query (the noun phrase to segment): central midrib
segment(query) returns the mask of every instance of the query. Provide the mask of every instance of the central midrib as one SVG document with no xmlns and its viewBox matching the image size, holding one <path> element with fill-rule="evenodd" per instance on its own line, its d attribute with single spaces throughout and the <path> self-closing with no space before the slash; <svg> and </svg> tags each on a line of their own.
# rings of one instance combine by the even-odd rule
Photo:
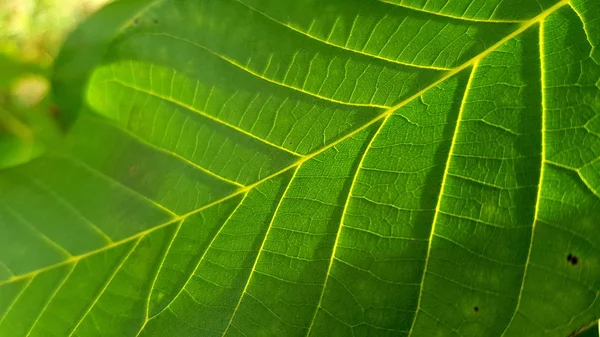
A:
<svg viewBox="0 0 600 337">
<path fill-rule="evenodd" d="M 395 105 L 388 109 L 360 127 L 318 150 L 302 157 L 297 161 L 268 176 L 261 179 L 252 184 L 246 186 L 227 196 L 212 202 L 197 209 L 177 217 L 165 223 L 140 232 L 134 235 L 98 249 L 79 255 L 70 258 L 58 263 L 24 274 L 18 276 L 14 276 L 5 281 L 0 282 L 0 286 L 34 276 L 38 274 L 67 264 L 74 263 L 91 255 L 105 251 L 128 242 L 142 237 L 157 230 L 184 220 L 188 217 L 250 190 L 266 181 L 300 165 L 322 153 L 347 139 L 352 137 L 376 123 L 386 118 L 418 97 L 465 69 L 473 65 L 487 56 L 508 41 L 514 38 L 535 24 L 540 22 L 545 18 L 563 6 L 570 3 L 570 0 L 562 0 L 546 10 L 529 20 L 522 23 L 519 28 L 473 58 L 448 72 L 436 81 Z M 377 137 L 376 133 L 373 137 Z"/>
</svg>

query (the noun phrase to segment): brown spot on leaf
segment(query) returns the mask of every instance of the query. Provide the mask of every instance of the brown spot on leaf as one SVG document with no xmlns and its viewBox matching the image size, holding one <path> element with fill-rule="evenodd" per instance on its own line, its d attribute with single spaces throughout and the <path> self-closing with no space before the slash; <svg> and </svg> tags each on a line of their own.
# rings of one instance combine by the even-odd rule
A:
<svg viewBox="0 0 600 337">
<path fill-rule="evenodd" d="M 55 105 L 51 105 L 49 108 L 49 112 L 51 117 L 56 118 L 60 115 L 60 109 Z"/>
<path fill-rule="evenodd" d="M 131 165 L 129 169 L 129 173 L 132 174 L 134 174 L 137 170 L 137 166 L 135 165 Z"/>
<path fill-rule="evenodd" d="M 472 309 L 476 312 L 480 311 L 479 310 L 479 307 L 477 306 L 476 306 Z"/>
</svg>

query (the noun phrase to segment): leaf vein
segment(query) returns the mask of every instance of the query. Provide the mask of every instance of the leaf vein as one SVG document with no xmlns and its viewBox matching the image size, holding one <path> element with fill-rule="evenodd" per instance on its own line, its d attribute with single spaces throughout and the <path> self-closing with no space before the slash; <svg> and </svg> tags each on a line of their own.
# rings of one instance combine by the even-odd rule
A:
<svg viewBox="0 0 600 337">
<path fill-rule="evenodd" d="M 224 336 L 232 325 L 235 316 L 238 311 L 245 294 L 247 294 L 247 291 L 258 262 L 262 253 L 275 219 L 283 201 L 300 167 L 301 166 L 297 166 L 294 171 L 275 209 L 273 216 L 270 221 L 267 229 L 256 257 L 254 261 L 246 282 L 235 307 L 234 308 L 227 326 L 223 332 L 222 336 Z"/>
<path fill-rule="evenodd" d="M 429 242 L 425 259 L 424 270 L 422 276 L 417 304 L 417 306 L 409 332 L 410 337 L 414 331 L 415 324 L 417 320 L 419 310 L 421 310 L 421 304 L 424 287 L 425 278 L 428 271 L 429 260 L 431 256 L 432 244 L 435 235 L 435 229 L 439 214 L 440 214 L 442 200 L 451 163 L 451 160 L 454 153 L 454 147 L 457 141 L 457 137 L 461 123 L 463 113 L 469 91 L 471 87 L 474 76 L 476 72 L 477 64 L 476 62 L 471 70 L 467 85 L 466 86 L 460 108 L 458 114 L 455 127 L 444 170 L 439 194 L 438 197 L 430 232 Z"/>
<path fill-rule="evenodd" d="M 317 93 L 313 93 L 300 88 L 290 85 L 265 77 L 244 65 L 241 64 L 236 61 L 214 51 L 205 46 L 190 40 L 167 33 L 139 33 L 136 35 L 141 35 L 160 36 L 187 43 L 197 47 L 242 70 L 260 79 L 304 94 L 310 96 L 317 98 L 321 100 L 342 105 L 356 107 L 369 107 L 383 109 L 389 108 L 389 106 L 372 104 L 352 103 L 324 96 Z"/>
<path fill-rule="evenodd" d="M 339 244 L 340 235 L 344 226 L 345 215 L 347 214 L 348 208 L 357 179 L 366 157 L 375 139 L 389 118 L 389 114 L 380 124 L 377 129 L 373 134 L 358 163 L 351 182 L 345 202 L 345 203 L 341 212 L 341 216 L 340 221 L 333 245 L 331 255 L 328 264 L 328 266 L 318 302 L 315 308 L 311 322 L 308 328 L 306 336 L 309 336 L 314 325 L 319 310 L 322 306 L 324 296 L 335 257 L 337 248 Z"/>
<path fill-rule="evenodd" d="M 136 248 L 143 238 L 141 235 L 137 240 L 123 257 L 122 259 L 109 276 L 106 282 L 103 287 L 100 291 L 98 295 L 96 296 L 91 304 L 86 310 L 77 322 L 75 323 L 73 328 L 67 336 L 70 337 L 74 334 L 80 325 L 91 311 L 101 297 L 109 286 L 114 278 L 121 269 L 124 264 Z"/>
<path fill-rule="evenodd" d="M 434 11 L 407 5 L 402 3 L 394 2 L 390 0 L 378 0 L 381 2 L 385 3 L 417 12 L 430 14 L 435 16 L 453 19 L 463 21 L 475 22 L 484 23 L 522 23 L 527 21 L 519 20 L 509 20 L 487 19 L 481 19 L 465 17 L 460 16 L 456 15 L 439 12 Z"/>
<path fill-rule="evenodd" d="M 270 146 L 299 157 L 302 157 L 303 155 L 261 138 L 234 125 L 228 123 L 181 101 L 173 98 L 162 95 L 151 90 L 136 86 L 115 78 L 111 81 L 119 84 L 125 87 L 142 92 L 160 99 L 177 105 L 200 115 L 221 125 L 226 126 L 236 131 Z M 223 180 L 240 185 L 240 184 L 229 180 L 201 167 L 198 165 L 180 156 L 163 149 L 163 151 L 179 158 L 204 171 Z M 159 150 L 163 148 L 151 145 Z M 144 141 L 144 143 L 149 144 L 148 142 Z M 137 136 L 137 140 L 141 140 Z M 124 130 L 125 131 L 131 133 L 131 132 Z"/>
<path fill-rule="evenodd" d="M 287 23 L 285 23 L 273 17 L 262 11 L 251 6 L 240 0 L 232 0 L 239 3 L 253 11 L 280 25 L 300 34 L 309 38 L 330 46 L 354 53 L 364 56 L 377 59 L 391 63 L 411 67 L 425 69 L 430 69 L 444 71 L 450 70 L 450 68 L 441 67 L 426 65 L 421 65 L 407 62 L 403 62 L 385 57 L 375 54 L 368 53 L 363 50 L 359 50 L 350 48 L 345 45 L 340 45 L 330 42 L 331 33 L 335 30 L 335 25 L 339 20 L 339 16 L 337 19 L 328 37 L 325 40 L 314 35 L 310 34 L 310 29 L 307 31 L 302 30 Z M 365 46 L 368 44 L 368 41 Z"/>
</svg>

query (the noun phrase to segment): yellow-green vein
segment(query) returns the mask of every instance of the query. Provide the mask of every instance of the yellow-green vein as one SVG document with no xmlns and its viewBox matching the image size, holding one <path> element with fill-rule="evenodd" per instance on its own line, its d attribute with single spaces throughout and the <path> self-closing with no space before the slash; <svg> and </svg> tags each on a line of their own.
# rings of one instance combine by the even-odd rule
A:
<svg viewBox="0 0 600 337">
<path fill-rule="evenodd" d="M 407 5 L 400 2 L 395 2 L 388 0 L 378 0 L 381 2 L 385 3 L 410 10 L 418 12 L 426 13 L 431 15 L 444 17 L 453 19 L 457 20 L 474 22 L 485 23 L 522 23 L 526 20 L 512 20 L 490 19 L 481 19 L 465 17 L 439 12 L 434 11 Z"/>
<path fill-rule="evenodd" d="M 335 257 L 341 233 L 344 226 L 345 215 L 346 215 L 352 197 L 352 193 L 360 171 L 363 165 L 365 159 L 376 137 L 391 115 L 388 115 L 381 123 L 370 139 L 358 163 L 348 191 L 348 195 L 342 210 L 340 222 L 333 245 L 331 255 L 323 284 L 317 305 L 316 305 L 311 322 L 308 328 L 306 336 L 309 336 L 314 325 L 316 318 L 321 307 L 324 296 Z"/>
<path fill-rule="evenodd" d="M 572 167 L 553 161 L 549 160 L 545 160 L 545 163 L 571 172 L 575 172 L 578 176 L 580 179 L 589 190 L 589 191 L 597 197 L 600 198 L 600 192 L 597 191 L 583 175 L 581 172 L 581 169 L 590 164 L 587 164 L 580 168 L 576 168 Z"/>
<path fill-rule="evenodd" d="M 20 298 L 27 289 L 34 279 L 36 275 L 33 275 L 27 280 L 25 285 L 23 287 L 15 297 L 7 308 L 6 310 L 0 319 L 0 326 L 1 326 L 4 320 L 8 315 L 11 311 L 14 306 L 19 300 Z"/>
<path fill-rule="evenodd" d="M 68 258 L 72 257 L 72 254 L 60 245 L 43 233 L 20 214 L 12 208 L 5 203 L 4 208 L 16 219 L 21 223 L 25 225 L 30 231 L 36 235 L 43 241 L 53 248 L 61 254 Z"/>
<path fill-rule="evenodd" d="M 144 321 L 137 335 L 142 331 L 146 324 L 148 320 L 150 307 L 150 303 L 153 292 L 160 273 L 164 265 L 164 263 L 172 247 L 173 243 L 174 243 L 185 220 L 177 222 L 177 227 L 164 253 L 158 266 L 150 287 L 145 305 L 145 310 Z"/>
<path fill-rule="evenodd" d="M 226 126 L 234 130 L 260 142 L 295 156 L 302 157 L 303 155 L 281 146 L 268 141 L 257 136 L 232 124 L 226 122 L 200 110 L 192 106 L 173 98 L 162 95 L 151 90 L 130 84 L 116 78 L 110 81 L 117 83 L 125 87 L 142 92 L 149 95 L 156 97 L 162 100 L 170 102 L 200 115 L 221 125 Z M 221 177 L 219 175 L 220 179 L 226 179 Z M 210 172 L 214 175 L 217 174 Z"/>
<path fill-rule="evenodd" d="M 516 305 L 512 315 L 501 336 L 504 336 L 510 327 L 520 308 L 528 270 L 531 263 L 530 260 L 533 247 L 536 226 L 539 216 L 540 204 L 542 197 L 542 190 L 546 161 L 546 136 L 546 108 L 545 104 L 546 100 L 545 93 L 545 65 L 544 42 L 544 22 L 542 21 L 539 26 L 539 44 L 540 62 L 541 84 L 541 140 L 541 163 L 539 181 L 537 189 L 537 194 L 533 222 L 532 220 L 531 234 L 527 256 Z"/>
<path fill-rule="evenodd" d="M 129 130 L 116 123 L 111 123 L 110 126 L 115 128 L 126 134 L 137 141 L 143 145 L 149 148 L 168 155 L 175 158 L 200 171 L 210 176 L 219 180 L 235 186 L 241 188 L 245 187 L 245 186 L 235 181 L 228 179 L 217 174 L 178 154 L 178 153 L 169 151 L 159 146 L 153 144 L 146 140 Z"/>
<path fill-rule="evenodd" d="M 249 285 L 251 282 L 253 275 L 262 252 L 263 252 L 264 246 L 268 238 L 271 229 L 280 207 L 300 167 L 301 166 L 297 166 L 289 180 L 287 185 L 275 209 L 264 236 L 256 257 L 254 261 L 247 280 L 241 293 L 238 301 L 232 312 L 230 319 L 227 326 L 223 332 L 221 336 L 225 336 L 225 335 L 231 326 L 235 316 L 246 293 Z"/>
<path fill-rule="evenodd" d="M 90 166 L 77 157 L 71 156 L 60 157 L 65 158 L 85 169 L 89 172 L 92 173 L 98 177 L 110 182 L 114 185 L 119 187 L 133 195 L 146 201 L 150 204 L 170 215 L 173 217 L 177 217 L 177 214 L 158 203 L 146 196 L 133 189 L 110 177 L 105 174 L 97 169 Z"/>
<path fill-rule="evenodd" d="M 244 201 L 248 193 L 246 193 L 242 198 L 223 223 L 219 228 L 206 247 L 197 262 L 192 271 L 186 280 L 177 293 L 173 297 L 170 302 L 165 305 L 166 306 L 150 318 L 147 314 L 145 322 L 138 333 L 139 335 L 149 320 L 153 319 L 158 316 L 172 304 L 179 296 L 185 289 L 193 277 L 196 273 L 201 264 L 204 260 L 208 251 L 219 236 L 223 229 Z"/>
<path fill-rule="evenodd" d="M 31 176 L 27 177 L 35 184 L 53 197 L 61 204 L 63 205 L 84 222 L 90 229 L 96 233 L 101 237 L 109 244 L 113 243 L 112 239 L 97 226 L 84 216 L 72 205 L 66 200 L 51 189 L 39 180 Z"/>
<path fill-rule="evenodd" d="M 424 283 L 429 263 L 430 255 L 431 257 L 432 244 L 435 234 L 435 229 L 441 209 L 441 204 L 446 185 L 446 180 L 449 174 L 449 169 L 452 161 L 452 157 L 457 139 L 461 123 L 461 121 L 468 95 L 476 70 L 477 64 L 474 64 L 472 69 L 464 92 L 463 97 L 457 118 L 455 127 L 444 170 L 440 189 L 430 231 L 430 233 L 423 271 L 421 279 L 417 304 L 409 332 L 409 337 L 413 333 L 416 321 L 420 310 L 424 289 Z"/>
<path fill-rule="evenodd" d="M 372 54 L 359 50 L 349 48 L 345 46 L 339 45 L 331 42 L 327 39 L 323 39 L 316 36 L 310 34 L 310 31 L 304 31 L 298 28 L 291 25 L 278 20 L 270 16 L 264 12 L 253 7 L 247 4 L 240 0 L 233 0 L 256 12 L 269 19 L 281 25 L 302 35 L 315 40 L 324 44 L 345 50 L 354 53 L 384 61 L 395 64 L 411 67 L 436 70 L 445 71 L 451 70 L 451 68 L 439 67 L 426 65 L 422 65 L 414 64 L 386 58 L 376 54 Z"/>
<path fill-rule="evenodd" d="M 295 87 L 284 83 L 276 81 L 254 71 L 241 64 L 236 61 L 218 53 L 210 49 L 205 46 L 184 38 L 165 33 L 139 33 L 138 35 L 160 36 L 169 38 L 190 44 L 199 48 L 207 52 L 256 77 L 266 81 L 304 94 L 321 99 L 321 100 L 347 106 L 360 107 L 368 107 L 384 109 L 390 108 L 388 106 L 374 104 L 351 103 L 320 95 L 320 94 L 307 91 L 302 88 Z"/>
<path fill-rule="evenodd" d="M 30 336 L 31 333 L 50 304 L 55 297 L 62 288 L 71 275 L 77 265 L 76 263 L 69 267 L 70 268 L 68 272 L 61 281 L 60 283 L 52 293 L 49 298 L 40 312 L 37 316 L 35 320 L 26 334 L 26 337 Z"/>
<path fill-rule="evenodd" d="M 11 277 L 15 276 L 12 270 L 1 260 L 0 261 L 0 267 L 4 269 L 10 276 Z"/>
<path fill-rule="evenodd" d="M 144 236 L 140 236 L 137 240 L 123 257 L 119 263 L 112 272 L 105 283 L 102 288 L 89 306 L 77 322 L 75 323 L 73 328 L 67 336 L 70 337 L 75 333 L 79 326 L 84 320 L 104 293 L 111 283 L 114 278 L 121 269 L 124 264 L 141 241 Z"/>
</svg>

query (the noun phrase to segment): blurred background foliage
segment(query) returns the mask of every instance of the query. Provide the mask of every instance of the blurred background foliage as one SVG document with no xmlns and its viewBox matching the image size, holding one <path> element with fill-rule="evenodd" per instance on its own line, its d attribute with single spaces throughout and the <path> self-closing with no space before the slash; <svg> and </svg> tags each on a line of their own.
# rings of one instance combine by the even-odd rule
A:
<svg viewBox="0 0 600 337">
<path fill-rule="evenodd" d="M 24 62 L 33 63 L 46 68 L 50 66 L 54 57 L 57 53 L 63 40 L 68 32 L 73 29 L 76 24 L 107 2 L 109 0 L 1 0 L 0 5 L 0 52 Z"/>
<path fill-rule="evenodd" d="M 61 130 L 54 120 L 61 110 L 53 104 L 50 92 L 49 78 L 53 61 L 58 52 L 63 41 L 68 34 L 78 23 L 110 0 L 0 0 L 0 168 L 15 166 L 35 158 L 60 139 Z"/>
</svg>

